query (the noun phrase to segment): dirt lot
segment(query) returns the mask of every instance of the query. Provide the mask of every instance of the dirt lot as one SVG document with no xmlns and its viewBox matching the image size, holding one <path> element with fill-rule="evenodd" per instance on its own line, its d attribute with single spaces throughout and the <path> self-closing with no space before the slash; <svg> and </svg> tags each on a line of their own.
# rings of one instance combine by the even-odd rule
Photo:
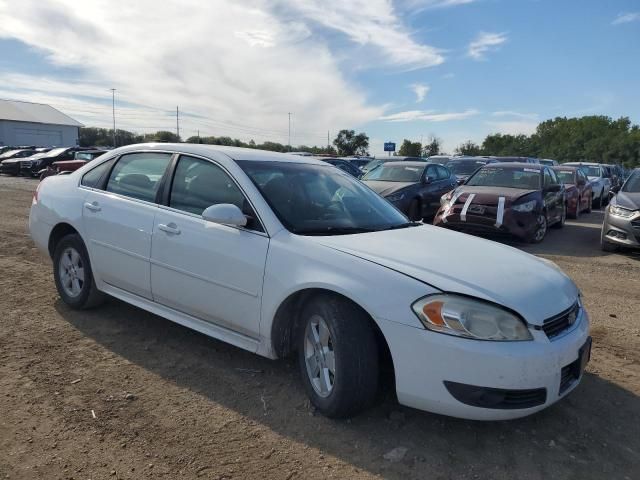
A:
<svg viewBox="0 0 640 480">
<path fill-rule="evenodd" d="M 563 232 L 552 230 L 543 244 L 527 250 L 554 260 L 579 284 L 591 315 L 594 350 L 583 384 L 567 398 L 544 412 L 522 420 L 494 423 L 462 421 L 400 407 L 388 394 L 375 408 L 350 421 L 333 421 L 314 414 L 305 398 L 294 361 L 269 361 L 208 338 L 115 300 L 96 310 L 80 313 L 68 310 L 56 296 L 49 260 L 38 255 L 28 236 L 26 222 L 35 180 L 0 178 L 0 478 L 25 479 L 249 478 L 286 479 L 340 478 L 599 479 L 640 479 L 640 255 L 600 253 L 598 242 L 600 211 L 568 224 Z M 384 460 L 384 454 L 397 447 L 408 449 L 400 461 Z"/>
</svg>

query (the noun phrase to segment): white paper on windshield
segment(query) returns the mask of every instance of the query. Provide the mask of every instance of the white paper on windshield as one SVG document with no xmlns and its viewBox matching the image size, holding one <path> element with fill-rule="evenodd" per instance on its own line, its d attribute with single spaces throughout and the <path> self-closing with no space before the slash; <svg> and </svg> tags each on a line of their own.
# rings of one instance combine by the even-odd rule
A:
<svg viewBox="0 0 640 480">
<path fill-rule="evenodd" d="M 539 170 L 534 169 L 530 169 L 526 168 L 524 170 L 525 172 L 538 173 L 539 173 Z"/>
</svg>

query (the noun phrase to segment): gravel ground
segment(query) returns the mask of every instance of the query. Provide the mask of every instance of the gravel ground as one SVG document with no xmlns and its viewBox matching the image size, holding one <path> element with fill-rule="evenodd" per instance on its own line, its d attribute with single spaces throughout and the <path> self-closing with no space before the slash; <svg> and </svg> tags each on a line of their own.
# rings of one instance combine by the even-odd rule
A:
<svg viewBox="0 0 640 480">
<path fill-rule="evenodd" d="M 349 421 L 332 421 L 316 414 L 307 402 L 293 360 L 269 361 L 191 331 L 114 299 L 95 311 L 72 312 L 57 298 L 48 259 L 39 255 L 28 236 L 26 221 L 35 181 L 0 176 L 0 478 L 23 479 L 253 478 L 272 479 L 358 478 L 501 479 L 640 479 L 640 256 L 632 254 L 603 254 L 597 245 L 602 212 L 595 212 L 552 232 L 542 245 L 520 247 L 554 261 L 579 284 L 592 318 L 593 355 L 582 384 L 565 400 L 534 416 L 515 421 L 486 423 L 457 420 L 401 407 L 387 393 L 373 409 Z"/>
</svg>

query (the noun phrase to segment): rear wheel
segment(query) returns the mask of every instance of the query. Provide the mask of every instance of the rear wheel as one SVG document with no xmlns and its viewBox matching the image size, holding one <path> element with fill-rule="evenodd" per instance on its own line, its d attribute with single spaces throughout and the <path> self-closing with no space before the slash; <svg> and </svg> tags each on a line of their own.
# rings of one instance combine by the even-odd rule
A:
<svg viewBox="0 0 640 480">
<path fill-rule="evenodd" d="M 573 216 L 574 219 L 579 219 L 581 213 L 582 203 L 582 199 L 580 198 L 578 198 L 574 215 Z"/>
<path fill-rule="evenodd" d="M 55 282 L 59 295 L 66 304 L 75 309 L 84 309 L 96 306 L 104 301 L 104 294 L 97 289 L 94 279 L 88 255 L 84 243 L 78 234 L 69 234 L 62 238 L 55 247 L 53 258 L 54 276 Z"/>
<path fill-rule="evenodd" d="M 410 204 L 409 207 L 407 215 L 411 221 L 418 221 L 422 218 L 420 205 L 420 201 L 417 199 L 413 199 Z"/>
<path fill-rule="evenodd" d="M 554 228 L 559 228 L 557 229 L 563 228 L 566 222 L 567 212 L 567 208 L 565 203 L 562 208 L 560 220 L 553 225 Z"/>
<path fill-rule="evenodd" d="M 587 203 L 587 206 L 585 210 L 586 213 L 591 213 L 592 211 L 593 197 L 593 193 L 592 196 Z"/>
<path fill-rule="evenodd" d="M 345 299 L 329 295 L 320 295 L 309 301 L 302 311 L 302 322 L 299 329 L 298 344 L 299 363 L 304 387 L 313 405 L 324 415 L 334 418 L 348 417 L 359 413 L 370 405 L 374 401 L 378 386 L 378 348 L 370 320 L 364 312 Z"/>
</svg>

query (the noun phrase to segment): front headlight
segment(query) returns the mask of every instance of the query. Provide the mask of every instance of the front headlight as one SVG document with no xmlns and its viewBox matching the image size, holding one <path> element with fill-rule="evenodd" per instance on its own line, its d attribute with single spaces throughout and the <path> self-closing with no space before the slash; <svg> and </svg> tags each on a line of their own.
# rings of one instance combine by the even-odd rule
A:
<svg viewBox="0 0 640 480">
<path fill-rule="evenodd" d="M 486 302 L 455 294 L 436 294 L 419 299 L 411 307 L 426 329 L 445 334 L 481 340 L 506 341 L 517 341 L 532 340 L 532 337 L 524 321 L 512 313 L 496 305 Z"/>
<path fill-rule="evenodd" d="M 610 204 L 609 209 L 610 214 L 621 217 L 625 218 L 629 218 L 635 215 L 635 211 L 620 207 L 616 205 L 611 205 Z"/>
<path fill-rule="evenodd" d="M 536 200 L 532 200 L 527 202 L 519 204 L 514 205 L 513 204 L 512 209 L 518 212 L 531 212 L 535 209 L 536 205 Z"/>
<path fill-rule="evenodd" d="M 405 195 L 405 193 L 403 192 L 398 192 L 400 193 L 395 193 L 388 196 L 386 198 L 388 201 L 393 202 L 399 201 L 403 199 Z"/>
</svg>

